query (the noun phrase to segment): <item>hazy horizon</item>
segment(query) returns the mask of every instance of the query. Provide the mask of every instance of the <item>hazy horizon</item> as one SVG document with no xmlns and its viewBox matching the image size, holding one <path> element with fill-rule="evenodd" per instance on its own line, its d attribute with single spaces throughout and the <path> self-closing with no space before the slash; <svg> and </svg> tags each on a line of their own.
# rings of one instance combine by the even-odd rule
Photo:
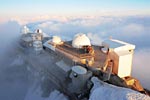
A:
<svg viewBox="0 0 150 100">
<path fill-rule="evenodd" d="M 47 19 L 53 17 L 57 17 L 62 16 L 60 17 L 75 16 L 79 16 L 77 17 L 86 16 L 107 16 L 105 15 L 114 16 L 121 16 L 140 15 L 150 15 L 150 1 L 146 0 L 124 0 L 126 1 L 118 0 L 112 0 L 108 1 L 100 0 L 35 0 L 37 1 L 31 0 L 27 0 L 23 1 L 17 0 L 9 1 L 11 0 L 2 0 L 0 4 L 0 11 L 1 15 L 0 22 L 5 21 L 7 21 L 11 19 L 26 20 L 28 20 L 27 19 L 31 21 L 39 19 Z"/>
</svg>

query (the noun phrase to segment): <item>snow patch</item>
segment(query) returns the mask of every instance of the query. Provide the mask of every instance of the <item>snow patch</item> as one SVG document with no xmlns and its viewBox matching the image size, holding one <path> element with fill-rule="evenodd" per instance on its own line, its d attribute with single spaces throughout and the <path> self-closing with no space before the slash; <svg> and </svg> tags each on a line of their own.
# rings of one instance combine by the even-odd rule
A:
<svg viewBox="0 0 150 100">
<path fill-rule="evenodd" d="M 91 92 L 89 100 L 150 100 L 150 97 L 147 96 L 138 92 L 134 91 L 130 89 L 119 87 L 105 83 L 101 81 L 97 78 L 96 77 L 92 77 L 91 81 L 95 84 L 94 85 L 91 91 Z"/>
</svg>

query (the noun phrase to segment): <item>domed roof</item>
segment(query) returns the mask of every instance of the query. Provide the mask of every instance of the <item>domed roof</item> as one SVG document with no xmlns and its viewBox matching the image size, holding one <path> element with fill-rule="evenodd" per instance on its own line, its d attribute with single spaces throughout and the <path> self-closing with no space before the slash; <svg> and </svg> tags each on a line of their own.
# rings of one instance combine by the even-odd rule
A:
<svg viewBox="0 0 150 100">
<path fill-rule="evenodd" d="M 56 44 L 60 44 L 61 42 L 61 38 L 57 36 L 53 36 L 52 41 L 52 42 Z"/>
<path fill-rule="evenodd" d="M 29 32 L 29 28 L 27 26 L 23 26 L 22 30 L 20 31 L 24 34 L 30 33 Z"/>
<path fill-rule="evenodd" d="M 84 34 L 81 33 L 76 35 L 75 36 L 72 42 L 72 46 L 75 48 L 82 48 L 84 46 L 91 46 L 91 43 L 89 38 Z"/>
<path fill-rule="evenodd" d="M 87 72 L 87 71 L 84 67 L 78 66 L 73 66 L 72 69 L 72 71 L 76 72 L 78 74 L 86 74 Z"/>
<path fill-rule="evenodd" d="M 37 33 L 43 33 L 41 29 L 38 29 L 34 32 Z"/>
</svg>

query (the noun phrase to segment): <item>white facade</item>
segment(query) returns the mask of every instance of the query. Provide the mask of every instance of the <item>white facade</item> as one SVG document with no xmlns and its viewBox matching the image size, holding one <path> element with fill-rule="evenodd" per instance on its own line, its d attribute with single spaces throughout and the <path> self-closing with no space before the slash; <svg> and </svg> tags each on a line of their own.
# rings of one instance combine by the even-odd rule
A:
<svg viewBox="0 0 150 100">
<path fill-rule="evenodd" d="M 132 54 L 128 53 L 124 55 L 119 55 L 119 63 L 118 67 L 119 65 L 118 70 L 118 75 L 121 77 L 130 76 L 131 75 L 132 65 Z"/>
<path fill-rule="evenodd" d="M 84 46 L 91 46 L 91 43 L 89 38 L 84 34 L 79 34 L 75 35 L 75 36 L 72 42 L 72 46 L 75 48 L 82 48 Z"/>
<path fill-rule="evenodd" d="M 113 60 L 114 64 L 112 69 L 114 69 L 111 71 L 121 77 L 131 76 L 129 75 L 131 75 L 132 67 L 132 60 L 135 47 L 136 46 L 125 42 L 113 39 L 109 39 L 111 40 L 107 40 L 102 43 L 103 46 L 107 48 L 109 48 L 109 59 Z"/>
</svg>

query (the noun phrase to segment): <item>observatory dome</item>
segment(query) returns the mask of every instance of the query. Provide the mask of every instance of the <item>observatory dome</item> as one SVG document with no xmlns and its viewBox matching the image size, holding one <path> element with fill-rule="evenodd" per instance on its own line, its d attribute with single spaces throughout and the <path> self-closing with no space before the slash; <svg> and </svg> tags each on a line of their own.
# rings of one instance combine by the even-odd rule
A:
<svg viewBox="0 0 150 100">
<path fill-rule="evenodd" d="M 60 44 L 62 42 L 60 37 L 56 36 L 53 36 L 52 41 L 52 42 L 56 44 Z"/>
<path fill-rule="evenodd" d="M 22 30 L 20 31 L 24 34 L 30 33 L 29 32 L 29 28 L 27 26 L 23 26 Z"/>
<path fill-rule="evenodd" d="M 86 74 L 87 72 L 87 71 L 84 67 L 78 66 L 73 66 L 72 69 L 72 71 L 76 72 L 78 74 Z"/>
<path fill-rule="evenodd" d="M 75 48 L 82 48 L 84 46 L 91 46 L 91 43 L 89 38 L 84 34 L 81 33 L 76 35 L 75 36 L 72 42 L 72 46 Z"/>
<path fill-rule="evenodd" d="M 37 33 L 43 33 L 41 29 L 38 29 L 34 32 Z"/>
</svg>

